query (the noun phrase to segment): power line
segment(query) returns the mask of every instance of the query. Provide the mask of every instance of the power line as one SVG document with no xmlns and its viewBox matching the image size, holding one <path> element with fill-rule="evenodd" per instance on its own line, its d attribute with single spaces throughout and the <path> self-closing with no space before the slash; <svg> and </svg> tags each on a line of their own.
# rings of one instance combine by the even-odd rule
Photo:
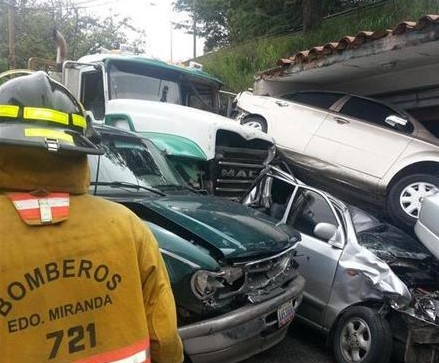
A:
<svg viewBox="0 0 439 363">
<path fill-rule="evenodd" d="M 25 10 L 37 11 L 54 10 L 60 10 L 58 9 L 72 10 L 76 9 L 80 10 L 93 8 L 105 6 L 113 4 L 119 2 L 118 0 L 109 0 L 102 2 L 104 3 L 100 3 L 84 6 L 80 5 L 83 4 L 92 3 L 96 1 L 103 1 L 101 0 L 87 0 L 83 2 L 78 4 L 77 4 L 57 6 L 48 6 L 42 3 L 40 7 L 24 7 L 20 9 Z"/>
<path fill-rule="evenodd" d="M 81 5 L 87 3 L 85 2 L 78 5 L 80 6 L 72 6 L 72 8 L 85 9 L 91 8 L 100 7 L 112 4 L 119 2 L 118 0 L 110 0 L 99 4 L 89 5 L 87 6 L 83 6 Z M 91 3 L 95 1 L 91 0 L 88 2 Z"/>
</svg>

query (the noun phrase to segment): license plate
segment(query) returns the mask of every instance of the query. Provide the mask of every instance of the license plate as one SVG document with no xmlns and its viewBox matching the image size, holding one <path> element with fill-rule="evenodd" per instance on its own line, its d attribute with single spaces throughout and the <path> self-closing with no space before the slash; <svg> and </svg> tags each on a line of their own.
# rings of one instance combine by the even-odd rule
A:
<svg viewBox="0 0 439 363">
<path fill-rule="evenodd" d="M 292 320 L 295 314 L 295 311 L 293 307 L 292 301 L 290 300 L 279 307 L 277 312 L 278 320 L 278 326 L 281 327 L 287 323 Z"/>
</svg>

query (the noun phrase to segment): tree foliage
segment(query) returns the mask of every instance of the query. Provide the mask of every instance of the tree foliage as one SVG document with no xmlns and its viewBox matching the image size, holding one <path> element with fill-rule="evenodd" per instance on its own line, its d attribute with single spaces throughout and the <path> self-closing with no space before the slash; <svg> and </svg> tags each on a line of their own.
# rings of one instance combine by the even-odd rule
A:
<svg viewBox="0 0 439 363">
<path fill-rule="evenodd" d="M 142 33 L 130 25 L 130 19 L 126 17 L 120 17 L 116 14 L 102 19 L 92 14 L 88 14 L 86 10 L 70 0 L 18 0 L 9 2 L 14 4 L 15 53 L 17 68 L 26 68 L 29 57 L 37 57 L 55 60 L 56 51 L 52 36 L 53 27 L 59 29 L 66 39 L 69 59 L 76 59 L 86 54 L 94 52 L 99 48 L 116 49 L 122 44 L 128 44 L 128 32 L 136 34 L 140 38 L 131 44 L 137 52 L 142 52 L 146 44 L 142 39 Z M 8 32 L 8 4 L 3 2 L 1 7 L 0 22 L 0 30 L 3 35 L 0 39 L 0 72 L 8 68 L 9 47 Z"/>
<path fill-rule="evenodd" d="M 319 26 L 322 17 L 345 9 L 374 1 L 374 0 L 253 0 L 176 0 L 174 6 L 177 11 L 188 12 L 198 24 L 197 33 L 205 38 L 207 51 L 228 45 L 234 44 L 249 40 L 259 36 L 281 34 L 303 28 L 307 30 Z M 188 31 L 192 27 L 188 24 Z"/>
</svg>

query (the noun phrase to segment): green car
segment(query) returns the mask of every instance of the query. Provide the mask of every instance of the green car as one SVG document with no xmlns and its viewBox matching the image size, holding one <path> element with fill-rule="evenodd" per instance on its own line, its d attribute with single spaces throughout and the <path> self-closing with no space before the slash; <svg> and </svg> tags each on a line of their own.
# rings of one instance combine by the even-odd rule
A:
<svg viewBox="0 0 439 363">
<path fill-rule="evenodd" d="M 108 127 L 98 128 L 106 155 L 90 157 L 91 177 L 92 182 L 90 192 L 126 205 L 148 224 L 157 239 L 168 270 L 176 302 L 179 328 L 187 357 L 192 362 L 237 362 L 272 346 L 283 339 L 301 301 L 304 287 L 304 280 L 297 271 L 296 246 L 300 240 L 299 232 L 284 225 L 278 226 L 275 220 L 261 212 L 222 198 L 204 194 L 188 187 L 152 142 L 128 132 Z"/>
</svg>

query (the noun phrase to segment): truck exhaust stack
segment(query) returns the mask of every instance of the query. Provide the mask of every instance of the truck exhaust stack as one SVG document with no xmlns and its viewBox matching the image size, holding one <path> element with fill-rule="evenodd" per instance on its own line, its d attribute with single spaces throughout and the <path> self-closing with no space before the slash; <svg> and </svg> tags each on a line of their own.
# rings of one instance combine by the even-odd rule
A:
<svg viewBox="0 0 439 363">
<path fill-rule="evenodd" d="M 62 34 L 55 28 L 53 28 L 53 30 L 52 35 L 57 47 L 56 66 L 56 71 L 61 72 L 62 68 L 62 65 L 66 59 L 67 53 L 67 45 L 65 40 Z"/>
</svg>

